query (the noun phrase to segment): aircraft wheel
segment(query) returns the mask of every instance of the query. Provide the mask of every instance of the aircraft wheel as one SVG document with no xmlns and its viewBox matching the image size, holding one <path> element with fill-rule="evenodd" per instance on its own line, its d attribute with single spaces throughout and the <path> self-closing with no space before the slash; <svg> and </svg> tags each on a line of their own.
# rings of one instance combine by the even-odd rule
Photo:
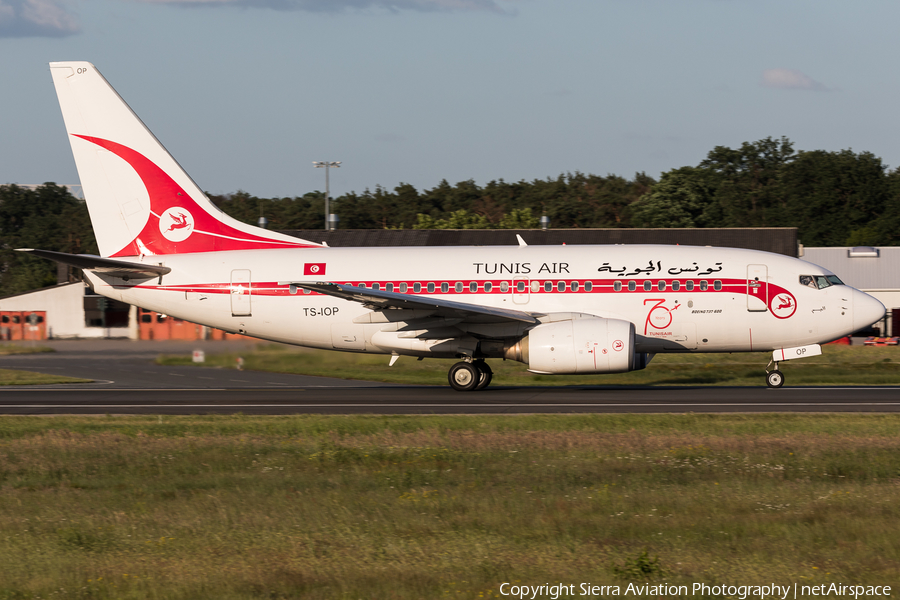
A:
<svg viewBox="0 0 900 600">
<path fill-rule="evenodd" d="M 473 391 L 480 382 L 482 375 L 481 371 L 471 363 L 465 362 L 458 362 L 451 367 L 448 374 L 448 380 L 450 385 L 454 390 L 462 392 Z"/>
<path fill-rule="evenodd" d="M 778 370 L 774 370 L 767 373 L 766 378 L 767 386 L 771 388 L 779 388 L 783 386 L 785 378 L 782 372 Z"/>
<path fill-rule="evenodd" d="M 485 388 L 489 386 L 492 380 L 493 372 L 488 364 L 484 361 L 475 361 L 475 365 L 480 372 L 480 378 L 478 383 L 474 389 L 477 391 Z"/>
</svg>

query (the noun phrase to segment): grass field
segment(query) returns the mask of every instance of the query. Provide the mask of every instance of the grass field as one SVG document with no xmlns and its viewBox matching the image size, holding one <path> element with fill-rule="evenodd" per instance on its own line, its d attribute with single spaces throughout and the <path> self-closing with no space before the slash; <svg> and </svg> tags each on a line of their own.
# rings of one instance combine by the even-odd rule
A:
<svg viewBox="0 0 900 600">
<path fill-rule="evenodd" d="M 0 344 L 0 356 L 4 355 L 19 354 L 26 354 L 52 352 L 56 352 L 50 347 L 31 345 L 27 342 L 20 344 Z"/>
<path fill-rule="evenodd" d="M 85 383 L 91 380 L 24 371 L 20 370 L 0 369 L 0 386 L 11 385 L 34 385 L 51 384 L 74 383 Z"/>
<path fill-rule="evenodd" d="M 489 362 L 495 373 L 493 385 L 674 385 L 765 386 L 764 370 L 771 356 L 770 352 L 760 353 L 657 355 L 645 370 L 624 374 L 581 376 L 551 376 L 530 374 L 524 364 L 511 361 L 493 360 Z M 259 345 L 256 350 L 242 355 L 247 369 L 391 382 L 442 385 L 447 385 L 447 370 L 453 361 L 433 360 L 418 361 L 410 357 L 401 357 L 393 367 L 388 367 L 389 357 L 301 349 L 275 345 Z M 779 365 L 786 378 L 786 385 L 900 385 L 900 347 L 838 346 L 823 346 L 823 356 L 784 362 Z M 206 366 L 235 368 L 237 353 L 206 356 Z M 157 359 L 160 364 L 192 364 L 190 355 L 167 355 Z"/>
<path fill-rule="evenodd" d="M 353 417 L 237 417 L 0 417 L 0 599 L 49 598 L 219 598 L 410 599 L 499 597 L 499 584 L 591 583 L 598 585 L 650 582 L 750 585 L 767 583 L 812 585 L 833 582 L 893 585 L 900 583 L 900 415 L 670 415 Z"/>
</svg>

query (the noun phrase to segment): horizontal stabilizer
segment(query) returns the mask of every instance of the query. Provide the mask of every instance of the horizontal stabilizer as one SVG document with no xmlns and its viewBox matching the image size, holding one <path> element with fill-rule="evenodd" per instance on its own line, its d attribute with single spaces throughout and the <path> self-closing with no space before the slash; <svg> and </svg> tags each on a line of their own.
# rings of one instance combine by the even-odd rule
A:
<svg viewBox="0 0 900 600">
<path fill-rule="evenodd" d="M 168 273 L 172 270 L 166 266 L 121 261 L 94 255 L 80 254 L 71 254 L 44 250 L 23 248 L 16 251 L 33 253 L 33 255 L 94 272 L 124 279 L 147 279 L 161 276 Z"/>
<path fill-rule="evenodd" d="M 500 321 L 517 321 L 536 325 L 539 320 L 527 312 L 451 301 L 426 296 L 412 295 L 332 283 L 322 283 L 292 282 L 290 285 L 328 295 L 361 303 L 370 309 L 432 309 L 435 315 L 447 317 L 461 317 L 474 316 L 494 318 Z"/>
</svg>

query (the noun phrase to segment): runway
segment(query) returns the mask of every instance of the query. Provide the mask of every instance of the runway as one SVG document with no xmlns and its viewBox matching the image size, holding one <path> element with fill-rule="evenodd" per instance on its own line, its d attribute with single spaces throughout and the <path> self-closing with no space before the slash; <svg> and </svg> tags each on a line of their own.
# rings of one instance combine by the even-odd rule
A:
<svg viewBox="0 0 900 600">
<path fill-rule="evenodd" d="M 900 412 L 900 389 L 893 387 L 789 387 L 773 390 L 764 386 L 736 388 L 711 387 L 531 386 L 516 387 L 497 385 L 478 393 L 458 393 L 447 387 L 411 386 L 259 372 L 155 365 L 152 361 L 159 352 L 190 351 L 197 343 L 171 344 L 99 341 L 74 343 L 56 343 L 57 353 L 0 356 L 0 368 L 28 370 L 93 379 L 94 383 L 47 386 L 0 386 L 0 414 L 33 415 L 62 414 L 457 414 L 603 413 L 846 412 Z"/>
</svg>

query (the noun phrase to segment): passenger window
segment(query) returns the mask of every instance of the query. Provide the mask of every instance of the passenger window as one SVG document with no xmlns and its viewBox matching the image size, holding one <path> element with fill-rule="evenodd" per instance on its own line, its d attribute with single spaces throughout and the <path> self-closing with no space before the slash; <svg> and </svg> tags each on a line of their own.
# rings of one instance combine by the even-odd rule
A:
<svg viewBox="0 0 900 600">
<path fill-rule="evenodd" d="M 613 287 L 615 292 L 621 291 L 622 287 L 622 285 L 621 281 L 615 281 Z"/>
<path fill-rule="evenodd" d="M 376 282 L 377 283 L 373 283 L 371 287 L 372 287 L 373 290 L 380 290 L 380 284 Z"/>
<path fill-rule="evenodd" d="M 628 290 L 631 291 L 635 291 L 636 289 L 636 282 L 632 280 L 628 282 Z"/>
<path fill-rule="evenodd" d="M 564 292 L 566 288 L 566 286 L 565 282 L 561 281 L 560 280 L 557 284 L 557 291 L 560 292 Z"/>
<path fill-rule="evenodd" d="M 478 290 L 478 283 L 476 282 L 471 282 L 469 286 L 469 289 L 471 293 L 476 293 Z"/>
<path fill-rule="evenodd" d="M 389 292 L 393 292 L 393 283 L 389 282 L 390 283 L 386 283 L 385 290 L 385 291 Z"/>
<path fill-rule="evenodd" d="M 570 291 L 573 292 L 577 292 L 579 289 L 579 282 L 575 281 L 574 281 L 570 283 Z"/>
<path fill-rule="evenodd" d="M 8 323 L 9 321 L 9 316 L 5 315 L 3 315 L 2 318 L 2 322 L 4 323 Z"/>
<path fill-rule="evenodd" d="M 552 292 L 553 286 L 552 287 L 552 282 L 548 281 L 544 281 L 544 291 L 547 292 Z"/>
<path fill-rule="evenodd" d="M 659 291 L 665 291 L 667 287 L 667 283 L 664 281 L 659 281 L 657 285 L 658 292 Z"/>
<path fill-rule="evenodd" d="M 703 291 L 707 291 L 708 287 L 708 282 L 705 280 L 704 280 L 700 282 L 700 290 Z"/>
<path fill-rule="evenodd" d="M 509 286 L 508 282 L 504 281 L 500 283 L 500 290 L 503 294 L 504 293 L 508 292 L 509 288 Z"/>
<path fill-rule="evenodd" d="M 399 292 L 402 293 L 406 293 L 408 289 L 408 284 L 405 282 L 401 282 L 399 285 Z"/>
<path fill-rule="evenodd" d="M 586 281 L 588 282 L 585 282 L 584 288 L 586 292 L 591 292 L 592 290 L 592 282 L 590 281 Z"/>
<path fill-rule="evenodd" d="M 680 287 L 680 282 L 678 281 L 673 281 L 672 284 L 672 290 L 675 291 L 679 291 Z"/>
<path fill-rule="evenodd" d="M 643 284 L 643 289 L 646 291 L 651 291 L 652 289 L 652 282 L 648 281 L 644 281 Z"/>
<path fill-rule="evenodd" d="M 458 293 L 462 293 L 463 291 L 463 283 L 461 282 L 457 282 L 455 285 L 455 292 Z"/>
<path fill-rule="evenodd" d="M 446 282 L 442 282 L 441 284 L 441 288 L 440 288 L 442 293 L 447 293 L 449 290 L 449 284 Z"/>
<path fill-rule="evenodd" d="M 687 281 L 685 284 L 686 290 L 689 291 L 693 291 L 694 287 L 694 282 L 692 281 Z"/>
<path fill-rule="evenodd" d="M 519 293 L 524 293 L 525 291 L 525 282 L 523 281 L 520 281 L 516 282 L 516 292 Z"/>
<path fill-rule="evenodd" d="M 484 287 L 483 285 L 484 292 L 489 293 L 492 291 L 492 283 L 490 282 L 485 282 Z"/>
<path fill-rule="evenodd" d="M 420 293 L 421 291 L 421 283 L 417 282 L 416 281 L 413 285 L 413 292 L 416 293 Z"/>
<path fill-rule="evenodd" d="M 435 290 L 435 285 L 433 282 L 429 282 L 427 285 L 427 292 L 429 293 L 433 293 Z"/>
<path fill-rule="evenodd" d="M 722 289 L 722 282 L 719 280 L 715 280 L 714 283 L 714 290 L 717 291 L 721 291 Z"/>
<path fill-rule="evenodd" d="M 540 291 L 540 284 L 537 280 L 532 280 L 530 285 L 531 291 L 531 292 L 536 293 Z"/>
</svg>

